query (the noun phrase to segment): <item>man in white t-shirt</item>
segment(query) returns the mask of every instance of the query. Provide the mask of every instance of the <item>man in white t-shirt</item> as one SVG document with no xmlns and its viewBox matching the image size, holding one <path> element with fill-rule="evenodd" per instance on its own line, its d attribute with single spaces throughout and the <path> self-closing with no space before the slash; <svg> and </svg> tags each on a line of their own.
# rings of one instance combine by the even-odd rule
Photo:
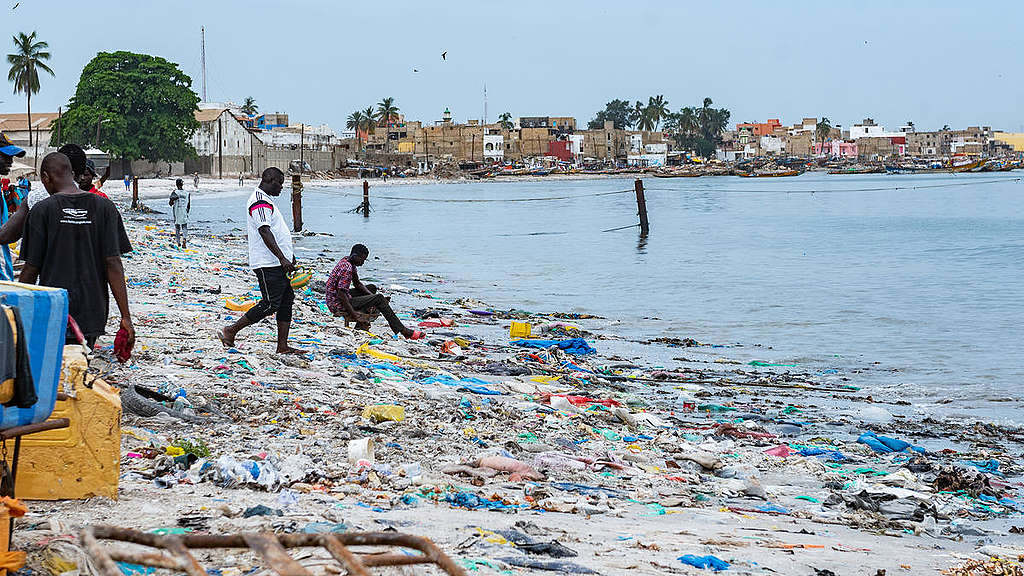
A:
<svg viewBox="0 0 1024 576">
<path fill-rule="evenodd" d="M 260 185 L 249 197 L 247 203 L 247 222 L 250 266 L 256 275 L 261 292 L 261 300 L 236 321 L 218 332 L 218 336 L 225 347 L 233 347 L 238 331 L 276 313 L 277 328 L 277 352 L 293 354 L 303 352 L 289 346 L 287 341 L 292 317 L 294 294 L 288 275 L 295 269 L 295 262 L 291 234 L 282 214 L 273 201 L 283 191 L 284 173 L 274 166 L 263 171 Z"/>
</svg>

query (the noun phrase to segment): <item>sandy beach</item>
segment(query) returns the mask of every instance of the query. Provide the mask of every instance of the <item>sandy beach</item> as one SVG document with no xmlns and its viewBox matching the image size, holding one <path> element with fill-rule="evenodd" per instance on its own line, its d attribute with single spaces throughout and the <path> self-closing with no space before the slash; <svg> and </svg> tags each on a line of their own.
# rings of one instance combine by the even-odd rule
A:
<svg viewBox="0 0 1024 576">
<path fill-rule="evenodd" d="M 351 330 L 326 313 L 318 286 L 340 255 L 319 248 L 316 236 L 295 236 L 315 275 L 310 290 L 298 294 L 291 342 L 307 353 L 291 359 L 273 354 L 273 327 L 265 322 L 240 335 L 237 349 L 225 350 L 213 333 L 235 315 L 224 304 L 259 294 L 247 265 L 245 237 L 194 235 L 187 251 L 173 247 L 173 232 L 164 215 L 128 213 L 123 185 L 110 181 L 105 189 L 121 206 L 135 251 L 125 262 L 139 344 L 129 365 L 110 364 L 111 337 L 102 338 L 92 365 L 124 390 L 137 385 L 186 399 L 152 417 L 124 411 L 119 499 L 33 503 L 16 531 L 14 548 L 29 550 L 29 566 L 39 570 L 48 544 L 91 524 L 201 532 L 397 531 L 429 537 L 466 569 L 476 574 L 701 574 L 680 557 L 713 555 L 737 574 L 932 574 L 971 562 L 1023 554 L 1019 526 L 1024 525 L 1020 431 L 983 423 L 971 428 L 906 418 L 899 403 L 878 403 L 857 389 L 856 378 L 841 383 L 752 361 L 743 355 L 680 341 L 678 366 L 653 367 L 605 351 L 622 339 L 599 320 L 491 309 L 468 294 L 454 301 L 429 297 L 437 277 L 366 274 L 390 293 L 395 308 L 410 326 L 425 322 L 426 341 L 409 342 L 392 338 L 380 319 L 371 334 Z M 583 355 L 509 345 L 509 324 L 514 319 L 551 328 L 541 338 L 583 337 L 597 352 Z M 165 455 L 180 438 L 205 445 L 209 452 L 185 468 Z M 161 209 L 174 180 L 140 180 L 140 198 Z M 351 463 L 348 443 L 369 437 L 376 448 L 371 462 Z M 405 408 L 400 421 L 364 417 L 365 409 L 381 403 Z M 202 181 L 199 194 L 239 189 L 237 181 Z M 216 566 L 225 574 L 247 574 L 251 566 L 242 561 Z M 305 185 L 360 186 L 362 181 L 330 180 Z M 521 537 L 556 546 L 530 548 Z M 387 186 L 418 183 L 416 179 L 392 179 Z M 255 465 L 262 471 L 258 478 L 243 472 Z"/>
</svg>

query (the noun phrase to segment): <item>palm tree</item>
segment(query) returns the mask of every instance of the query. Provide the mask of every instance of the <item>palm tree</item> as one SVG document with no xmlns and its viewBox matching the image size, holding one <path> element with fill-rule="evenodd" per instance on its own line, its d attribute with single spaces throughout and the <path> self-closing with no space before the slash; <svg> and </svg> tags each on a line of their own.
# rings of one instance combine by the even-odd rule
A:
<svg viewBox="0 0 1024 576">
<path fill-rule="evenodd" d="M 396 119 L 399 109 L 395 104 L 394 97 L 387 97 L 377 104 L 378 122 L 383 122 L 386 131 L 385 152 L 387 152 L 389 139 L 390 127 L 392 121 Z"/>
<path fill-rule="evenodd" d="M 359 133 L 365 123 L 363 111 L 356 110 L 348 118 L 346 124 L 346 128 L 354 131 L 360 144 L 360 150 L 361 148 L 361 138 L 359 137 Z"/>
<path fill-rule="evenodd" d="M 647 131 L 653 130 L 656 122 L 654 111 L 649 107 L 644 107 L 640 113 L 639 118 L 636 122 L 636 126 L 638 130 Z"/>
<path fill-rule="evenodd" d="M 374 134 L 377 124 L 377 118 L 375 110 L 371 107 L 369 107 L 362 112 L 362 130 L 367 136 L 370 134 Z"/>
<path fill-rule="evenodd" d="M 629 119 L 628 117 L 629 126 L 624 126 L 624 128 L 635 126 L 639 123 L 645 112 L 645 107 L 641 101 L 637 100 L 634 105 L 633 109 L 629 113 Z"/>
<path fill-rule="evenodd" d="M 668 107 L 668 102 L 665 100 L 663 95 L 657 95 L 659 96 L 649 98 L 648 106 L 646 108 L 654 123 L 654 129 L 656 130 L 660 123 L 660 121 L 668 117 L 669 112 Z"/>
<path fill-rule="evenodd" d="M 697 113 L 697 117 L 700 128 L 701 135 L 704 139 L 714 142 L 726 128 L 729 116 L 728 112 L 723 109 L 715 109 L 711 107 L 713 103 L 711 99 L 706 97 L 701 108 Z"/>
<path fill-rule="evenodd" d="M 820 121 L 817 122 L 815 129 L 815 135 L 817 140 L 821 146 L 822 152 L 824 149 L 824 142 L 829 138 L 832 128 L 830 121 L 827 117 L 823 117 Z"/>
<path fill-rule="evenodd" d="M 13 38 L 16 53 L 6 55 L 10 66 L 8 80 L 14 83 L 14 94 L 23 93 L 27 96 L 27 115 L 29 131 L 29 145 L 32 146 L 31 96 L 38 93 L 40 89 L 38 70 L 42 70 L 55 77 L 54 71 L 43 61 L 50 59 L 51 55 L 47 50 L 48 43 L 36 40 L 36 34 L 34 30 L 29 36 L 22 32 Z"/>
<path fill-rule="evenodd" d="M 680 110 L 678 123 L 680 131 L 686 136 L 693 137 L 698 133 L 700 126 L 696 110 L 692 107 L 685 107 Z"/>
<path fill-rule="evenodd" d="M 514 129 L 514 124 L 510 113 L 506 112 L 499 116 L 498 123 L 506 130 L 510 130 Z"/>
<path fill-rule="evenodd" d="M 250 97 L 246 97 L 240 109 L 243 113 L 249 116 L 252 116 L 256 114 L 258 110 L 258 107 L 253 97 L 249 96 Z"/>
</svg>

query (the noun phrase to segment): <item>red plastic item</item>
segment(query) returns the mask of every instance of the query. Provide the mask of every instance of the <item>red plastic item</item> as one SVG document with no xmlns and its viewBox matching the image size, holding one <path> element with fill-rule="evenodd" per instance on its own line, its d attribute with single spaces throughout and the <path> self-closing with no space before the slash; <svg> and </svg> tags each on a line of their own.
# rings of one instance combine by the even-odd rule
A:
<svg viewBox="0 0 1024 576">
<path fill-rule="evenodd" d="M 120 328 L 115 336 L 114 347 L 114 353 L 120 363 L 125 364 L 131 357 L 132 349 L 128 343 L 128 333 L 124 328 Z"/>
</svg>

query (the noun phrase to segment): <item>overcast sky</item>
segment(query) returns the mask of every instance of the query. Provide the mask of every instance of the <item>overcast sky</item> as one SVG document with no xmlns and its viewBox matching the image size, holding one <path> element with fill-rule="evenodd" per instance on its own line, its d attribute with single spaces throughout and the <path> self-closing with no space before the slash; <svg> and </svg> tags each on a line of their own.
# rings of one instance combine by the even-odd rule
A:
<svg viewBox="0 0 1024 576">
<path fill-rule="evenodd" d="M 262 110 L 288 112 L 292 122 L 327 123 L 339 130 L 350 113 L 392 95 L 407 119 L 437 120 L 447 106 L 458 121 L 483 116 L 483 86 L 487 86 L 489 120 L 506 111 L 515 116 L 574 116 L 583 124 L 611 98 L 640 99 L 663 93 L 674 111 L 708 97 L 732 111 L 732 123 L 777 117 L 789 125 L 806 116 L 825 116 L 844 127 L 868 117 L 893 128 L 911 119 L 921 130 L 982 124 L 1024 132 L 1024 67 L 1020 66 L 1024 2 L 971 3 L 941 1 L 773 2 L 522 1 L 373 2 L 353 4 L 332 0 L 227 0 L 23 1 L 8 0 L 3 26 L 7 39 L 17 31 L 36 31 L 51 47 L 56 78 L 45 77 L 32 108 L 53 111 L 71 97 L 83 66 L 99 51 L 127 50 L 158 55 L 177 63 L 193 77 L 195 91 L 201 91 L 200 27 L 205 25 L 209 100 L 239 102 L 251 94 Z M 24 112 L 24 97 L 7 94 L 0 112 Z"/>
</svg>

